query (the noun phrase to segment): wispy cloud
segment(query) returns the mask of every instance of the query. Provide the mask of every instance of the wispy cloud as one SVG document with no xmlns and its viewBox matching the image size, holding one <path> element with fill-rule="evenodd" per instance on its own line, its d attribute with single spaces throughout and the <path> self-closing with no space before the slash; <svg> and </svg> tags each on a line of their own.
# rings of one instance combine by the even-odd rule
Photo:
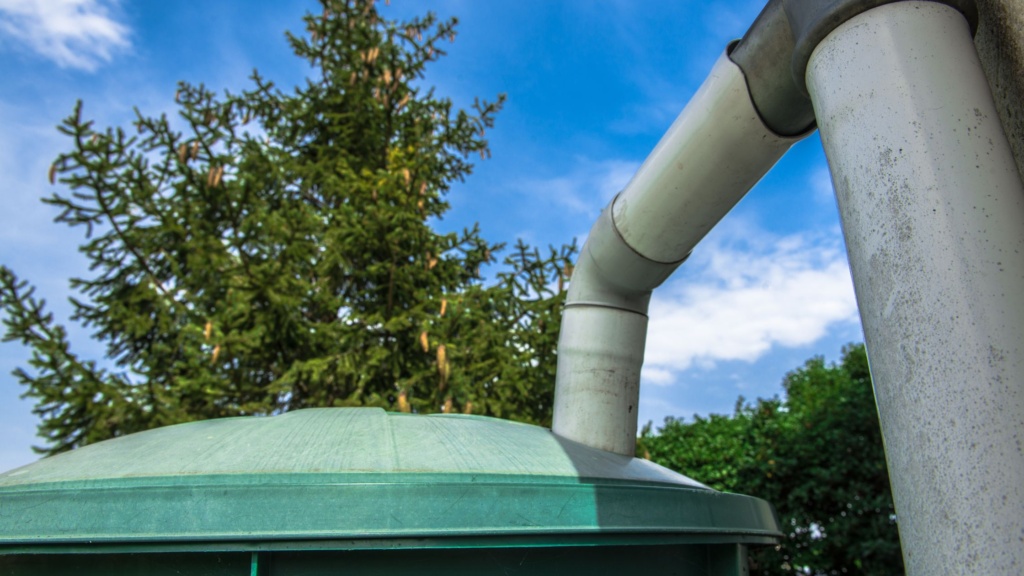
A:
<svg viewBox="0 0 1024 576">
<path fill-rule="evenodd" d="M 627 135 L 664 133 L 684 108 L 688 99 L 700 84 L 699 80 L 685 87 L 681 82 L 668 81 L 654 74 L 633 74 L 637 77 L 634 83 L 644 95 L 643 100 L 629 104 L 625 107 L 621 116 L 610 123 L 608 129 L 613 133 Z"/>
<path fill-rule="evenodd" d="M 569 172 L 558 177 L 525 180 L 517 184 L 517 188 L 531 195 L 533 201 L 556 206 L 575 214 L 595 217 L 603 207 L 620 191 L 624 188 L 639 167 L 639 162 L 618 159 L 596 160 L 578 157 Z"/>
<path fill-rule="evenodd" d="M 0 0 L 0 34 L 20 48 L 30 50 L 66 68 L 74 68 L 90 71 L 95 70 L 102 62 L 109 62 L 117 51 L 126 49 L 130 46 L 128 26 L 114 20 L 110 13 L 111 3 L 100 0 Z"/>
<path fill-rule="evenodd" d="M 809 177 L 809 185 L 814 194 L 815 201 L 825 204 L 833 204 L 835 201 L 834 191 L 830 172 L 827 166 L 820 166 L 813 171 Z"/>
<path fill-rule="evenodd" d="M 675 383 L 675 374 L 693 367 L 711 368 L 719 361 L 755 361 L 771 351 L 773 347 L 797 347 L 810 344 L 823 337 L 837 324 L 857 322 L 857 309 L 847 262 L 838 238 L 815 238 L 807 234 L 773 238 L 762 232 L 752 234 L 752 241 L 739 236 L 735 226 L 725 237 L 701 247 L 678 274 L 682 276 L 655 292 L 651 307 L 643 380 L 656 386 Z"/>
</svg>

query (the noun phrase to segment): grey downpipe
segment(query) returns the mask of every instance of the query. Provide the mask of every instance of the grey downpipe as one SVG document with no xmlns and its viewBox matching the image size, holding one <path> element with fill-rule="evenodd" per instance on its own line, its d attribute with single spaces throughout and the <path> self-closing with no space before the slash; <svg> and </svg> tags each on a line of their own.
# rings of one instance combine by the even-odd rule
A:
<svg viewBox="0 0 1024 576">
<path fill-rule="evenodd" d="M 908 574 L 1020 574 L 1024 565 L 1024 295 L 1024 191 L 971 40 L 979 16 L 972 0 L 772 0 L 728 58 L 723 58 L 625 190 L 607 208 L 586 242 L 568 296 L 560 339 L 553 432 L 611 452 L 633 454 L 649 296 L 711 228 L 802 134 L 819 126 L 833 177 L 867 343 Z"/>
<path fill-rule="evenodd" d="M 940 3 L 907 1 L 879 7 L 850 19 L 824 38 L 810 55 L 806 77 L 835 186 L 869 356 L 907 573 L 913 575 L 953 574 L 1024 575 L 1024 190 L 975 49 L 968 22 L 955 10 Z"/>
</svg>

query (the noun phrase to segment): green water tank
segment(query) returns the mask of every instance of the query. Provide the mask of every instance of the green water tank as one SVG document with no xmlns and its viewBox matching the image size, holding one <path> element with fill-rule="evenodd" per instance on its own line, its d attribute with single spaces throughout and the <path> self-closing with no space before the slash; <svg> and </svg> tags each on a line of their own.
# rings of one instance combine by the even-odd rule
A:
<svg viewBox="0 0 1024 576">
<path fill-rule="evenodd" d="M 780 535 L 771 506 L 757 498 L 721 493 L 650 462 L 609 453 L 560 438 L 544 428 L 477 416 L 396 414 L 370 408 L 307 409 L 273 417 L 231 418 L 176 425 L 102 442 L 0 474 L 0 575 L 47 574 L 205 575 L 436 574 L 745 574 L 747 544 L 774 544 Z"/>
</svg>

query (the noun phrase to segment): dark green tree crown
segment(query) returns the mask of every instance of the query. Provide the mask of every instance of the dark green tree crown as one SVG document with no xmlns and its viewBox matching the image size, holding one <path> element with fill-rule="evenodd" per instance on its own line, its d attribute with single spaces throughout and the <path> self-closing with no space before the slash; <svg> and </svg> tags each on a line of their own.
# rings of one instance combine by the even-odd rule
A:
<svg viewBox="0 0 1024 576">
<path fill-rule="evenodd" d="M 903 564 L 883 446 L 865 349 L 862 344 L 846 346 L 839 365 L 826 365 L 822 357 L 814 357 L 784 378 L 785 399 L 760 399 L 749 405 L 741 397 L 732 416 L 695 417 L 691 424 L 671 417 L 656 435 L 648 424 L 642 434 L 638 451 L 656 462 L 692 476 L 719 490 L 756 495 L 775 504 L 785 538 L 778 549 L 764 548 L 751 550 L 751 575 L 903 574 Z"/>
<path fill-rule="evenodd" d="M 44 200 L 62 209 L 56 221 L 83 228 L 87 239 L 80 249 L 91 263 L 91 276 L 71 279 L 73 320 L 85 324 L 106 347 L 106 361 L 82 360 L 71 350 L 65 329 L 54 321 L 29 284 L 0 266 L 0 297 L 8 341 L 19 341 L 32 350 L 30 368 L 15 371 L 28 396 L 36 399 L 47 454 L 151 427 L 204 418 L 267 414 L 311 406 L 375 406 L 416 412 L 459 411 L 507 417 L 542 424 L 549 422 L 562 291 L 575 247 L 551 248 L 545 255 L 519 242 L 490 283 L 482 281 L 481 267 L 493 262 L 502 245 L 485 242 L 476 226 L 458 233 L 439 234 L 429 223 L 447 212 L 446 193 L 473 171 L 472 158 L 490 156 L 485 136 L 504 100 L 478 101 L 469 112 L 423 88 L 425 67 L 444 54 L 441 46 L 455 39 L 456 20 L 438 22 L 432 15 L 402 23 L 383 19 L 372 1 L 323 0 L 323 13 L 305 16 L 306 34 L 287 36 L 296 54 L 312 66 L 306 83 L 287 93 L 254 72 L 252 90 L 220 96 L 202 86 L 180 83 L 176 95 L 180 120 L 137 114 L 133 127 L 100 130 L 83 118 L 81 102 L 58 129 L 72 140 L 72 149 L 55 160 L 49 179 L 67 188 Z"/>
</svg>

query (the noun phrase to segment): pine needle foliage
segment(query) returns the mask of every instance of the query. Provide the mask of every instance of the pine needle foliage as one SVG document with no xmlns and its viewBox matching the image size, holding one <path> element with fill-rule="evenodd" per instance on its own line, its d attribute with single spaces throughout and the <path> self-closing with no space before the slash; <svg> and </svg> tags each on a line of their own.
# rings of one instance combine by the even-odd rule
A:
<svg viewBox="0 0 1024 576">
<path fill-rule="evenodd" d="M 425 67 L 445 54 L 442 47 L 455 38 L 456 20 L 438 21 L 432 14 L 406 22 L 387 21 L 368 0 L 322 0 L 322 13 L 306 15 L 304 34 L 287 36 L 296 55 L 311 66 L 306 83 L 286 92 L 255 72 L 249 91 L 219 95 L 203 86 L 181 83 L 177 89 L 178 120 L 137 114 L 132 127 L 100 129 L 84 117 L 81 102 L 58 129 L 71 140 L 70 151 L 56 158 L 49 177 L 61 190 L 45 201 L 60 208 L 58 222 L 84 229 L 86 239 L 80 248 L 91 264 L 91 276 L 71 279 L 73 316 L 106 346 L 106 359 L 84 360 L 72 351 L 66 329 L 57 323 L 29 283 L 0 266 L 0 299 L 6 339 L 31 348 L 30 365 L 15 372 L 41 421 L 42 453 L 52 454 L 122 434 L 191 420 L 246 415 L 268 415 L 305 407 L 368 406 L 415 412 L 457 411 L 548 424 L 550 417 L 560 310 L 575 244 L 543 252 L 519 242 L 487 283 L 480 274 L 504 247 L 484 241 L 477 228 L 441 234 L 431 225 L 449 209 L 445 194 L 472 171 L 474 159 L 490 156 L 485 136 L 504 100 L 478 101 L 467 111 L 423 87 Z"/>
</svg>

